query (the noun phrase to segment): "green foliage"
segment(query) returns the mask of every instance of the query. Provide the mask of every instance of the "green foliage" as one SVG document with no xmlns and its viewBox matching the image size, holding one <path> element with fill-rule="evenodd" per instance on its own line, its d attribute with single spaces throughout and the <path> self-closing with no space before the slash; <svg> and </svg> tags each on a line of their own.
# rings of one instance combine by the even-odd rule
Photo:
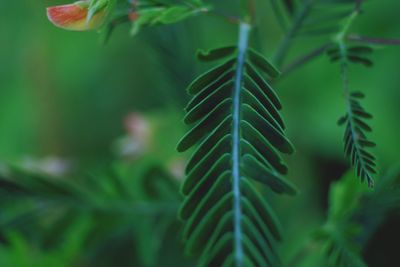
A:
<svg viewBox="0 0 400 267">
<path fill-rule="evenodd" d="M 103 39 L 107 41 L 117 26 L 131 22 L 132 24 L 131 31 L 131 35 L 135 35 L 139 33 L 142 28 L 163 25 L 174 24 L 204 12 L 208 12 L 211 8 L 210 6 L 205 4 L 200 0 L 171 1 L 167 0 L 156 0 L 134 1 L 131 4 L 129 1 L 115 0 L 97 0 L 92 2 L 92 8 L 90 9 L 89 18 L 100 8 L 97 7 L 103 7 L 105 2 L 107 2 L 109 6 L 109 19 L 105 25 L 105 29 L 103 32 Z"/>
<path fill-rule="evenodd" d="M 326 226 L 315 234 L 315 238 L 319 241 L 324 241 L 324 251 L 327 255 L 330 266 L 339 267 L 365 267 L 367 266 L 364 262 L 360 253 L 360 248 L 351 242 L 354 236 L 360 232 L 360 230 L 357 226 L 345 225 L 334 226 L 330 225 L 326 225 Z"/>
<path fill-rule="evenodd" d="M 379 224 L 381 224 L 391 213 L 400 211 L 400 199 L 399 194 L 400 184 L 398 167 L 396 168 L 381 177 L 378 181 L 374 191 L 368 190 L 357 182 L 352 172 L 349 172 L 338 181 L 331 185 L 329 195 L 329 207 L 326 224 L 313 234 L 314 241 L 321 243 L 322 249 L 332 266 L 367 266 L 363 259 L 361 252 L 361 248 L 373 234 Z"/>
<path fill-rule="evenodd" d="M 374 156 L 366 150 L 366 148 L 375 146 L 375 143 L 368 140 L 365 132 L 370 132 L 372 129 L 364 120 L 372 118 L 372 114 L 367 113 L 361 105 L 359 99 L 365 96 L 360 92 L 356 91 L 351 93 L 349 97 L 349 107 L 346 115 L 339 120 L 339 125 L 345 124 L 344 147 L 345 154 L 351 161 L 352 166 L 355 166 L 357 175 L 362 181 L 366 180 L 369 186 L 373 187 L 373 181 L 372 174 L 376 174 L 375 166 L 376 165 Z"/>
<path fill-rule="evenodd" d="M 325 225 L 319 230 L 315 234 L 314 238 L 318 241 L 323 242 L 323 248 L 330 262 L 331 266 L 344 267 L 363 267 L 368 266 L 364 263 L 360 252 L 360 248 L 356 241 L 356 237 L 361 231 L 361 225 L 351 220 L 356 209 L 359 207 L 361 198 L 366 189 L 357 183 L 352 174 L 350 173 L 343 177 L 339 182 L 334 183 L 331 187 L 329 195 L 330 207 L 328 213 L 328 219 Z"/>
<path fill-rule="evenodd" d="M 295 194 L 296 189 L 281 176 L 288 171 L 278 152 L 293 153 L 293 147 L 284 134 L 284 125 L 279 113 L 281 104 L 270 84 L 260 73 L 266 74 L 270 78 L 275 78 L 279 73 L 270 63 L 259 54 L 247 46 L 249 26 L 244 24 L 241 29 L 238 47 L 225 47 L 197 54 L 202 61 L 223 60 L 219 65 L 199 77 L 189 86 L 188 91 L 193 97 L 187 106 L 184 121 L 188 124 L 195 124 L 179 143 L 178 150 L 184 151 L 198 144 L 186 167 L 186 178 L 181 189 L 185 197 L 179 215 L 186 223 L 183 236 L 186 241 L 186 251 L 190 254 L 201 255 L 200 266 L 281 266 L 277 253 L 276 242 L 281 240 L 281 229 L 276 216 L 256 188 L 251 180 L 263 183 L 277 193 Z"/>
<path fill-rule="evenodd" d="M 330 1 L 323 1 L 309 1 L 310 6 L 308 11 L 309 15 L 304 19 L 304 23 L 299 31 L 299 35 L 308 36 L 316 36 L 331 35 L 337 32 L 341 29 L 341 25 L 342 21 L 352 13 L 354 8 L 354 3 L 357 2 L 353 0 L 337 1 L 338 0 Z"/>
<path fill-rule="evenodd" d="M 0 158 L 21 166 L 50 157 L 71 160 L 71 168 L 63 177 L 6 168 L 0 160 L 0 267 L 93 267 L 127 266 L 144 267 L 168 266 L 193 267 L 196 263 L 185 260 L 179 242 L 183 235 L 188 253 L 199 256 L 201 266 L 284 266 L 290 267 L 357 266 L 385 267 L 398 265 L 398 257 L 384 261 L 370 253 L 370 247 L 380 247 L 387 259 L 390 237 L 379 243 L 375 237 L 388 220 L 400 216 L 399 171 L 381 177 L 375 174 L 375 157 L 367 149 L 373 145 L 366 136 L 372 125 L 376 129 L 374 138 L 379 144 L 376 154 L 383 169 L 398 161 L 398 80 L 395 49 L 376 55 L 376 72 L 369 76 L 362 68 L 347 69 L 353 63 L 371 67 L 374 63 L 369 57 L 373 50 L 367 43 L 397 44 L 399 40 L 385 40 L 385 36 L 396 35 L 399 29 L 394 23 L 400 3 L 368 1 L 364 13 L 360 10 L 361 0 L 273 0 L 275 10 L 270 8 L 268 1 L 256 1 L 140 0 L 91 0 L 84 3 L 89 10 L 88 20 L 107 7 L 106 37 L 120 24 L 133 25 L 133 33 L 152 27 L 150 31 L 128 39 L 124 31 L 105 47 L 97 46 L 91 34 L 64 33 L 51 27 L 43 18 L 44 2 L 32 4 L 25 0 L 0 2 L 1 35 L 5 38 L 0 55 L 5 63 L 0 68 L 1 134 Z M 194 81 L 188 90 L 192 97 L 186 108 L 185 123 L 193 127 L 182 141 L 179 150 L 193 149 L 193 155 L 187 159 L 174 151 L 176 135 L 181 136 L 181 105 L 187 98 L 182 86 L 200 67 L 189 56 L 200 46 L 215 47 L 234 42 L 237 38 L 232 33 L 243 20 L 254 23 L 253 45 L 260 51 L 277 55 L 273 64 L 283 71 L 283 75 L 259 53 L 247 47 L 247 30 L 242 32 L 237 45 L 198 52 L 199 61 L 217 65 Z M 338 179 L 344 168 L 337 141 L 340 130 L 332 122 L 342 109 L 334 70 L 322 59 L 286 79 L 288 72 L 325 53 L 342 67 L 346 111 L 340 122 L 346 126 L 345 149 L 360 178 L 372 184 L 372 174 L 375 181 L 374 192 L 360 184 L 355 174 L 348 174 L 330 187 L 329 204 L 325 203 L 329 181 Z M 303 193 L 291 199 L 270 192 L 294 194 L 296 189 L 282 177 L 289 171 L 282 159 L 294 149 L 286 137 L 281 111 L 285 116 L 298 152 L 287 163 Z M 121 118 L 131 113 L 152 116 L 143 129 L 124 120 L 126 134 L 121 138 Z M 180 189 L 185 197 L 182 205 L 178 187 L 186 159 L 187 178 Z M 349 89 L 364 88 L 371 102 L 363 102 L 364 93 Z M 207 19 L 196 19 L 174 25 L 200 14 L 208 15 Z M 358 15 L 363 17 L 355 29 L 349 27 Z M 285 57 L 302 56 L 283 66 Z M 372 116 L 364 110 L 364 103 L 374 114 L 373 125 L 369 120 Z M 108 165 L 116 155 L 119 160 L 110 171 Z M 272 86 L 277 89 L 285 107 L 284 111 Z M 397 227 L 387 230 L 395 240 Z M 177 220 L 179 205 L 184 227 Z M 280 19 L 282 30 L 276 29 L 276 17 Z M 319 227 L 327 210 L 327 221 Z M 271 50 L 284 35 L 275 52 Z M 360 37 L 354 30 L 369 34 Z"/>
<path fill-rule="evenodd" d="M 91 219 L 85 216 L 82 216 L 74 222 L 72 222 L 65 231 L 66 233 L 60 245 L 57 250 L 45 251 L 36 246 L 34 246 L 20 233 L 16 232 L 9 232 L 6 236 L 7 245 L 4 244 L 0 245 L 0 262 L 1 266 L 26 267 L 28 266 L 33 267 L 67 267 L 75 264 L 80 255 L 85 243 L 85 239 L 92 225 Z"/>
<path fill-rule="evenodd" d="M 77 260 L 86 261 L 82 249 L 92 251 L 91 260 L 91 266 L 108 264 L 101 262 L 103 247 L 110 246 L 117 247 L 126 240 L 135 244 L 136 266 L 158 266 L 157 257 L 160 253 L 166 233 L 176 222 L 175 217 L 179 201 L 178 191 L 176 182 L 161 168 L 156 165 L 150 160 L 136 161 L 135 166 L 120 164 L 116 165 L 112 171 L 104 172 L 87 177 L 76 182 L 64 179 L 54 178 L 14 169 L 7 176 L 0 178 L 0 203 L 2 212 L 0 216 L 1 234 L 6 234 L 6 239 L 10 244 L 9 248 L 0 249 L 0 253 L 10 254 L 3 260 L 11 262 L 5 266 L 71 266 L 71 260 Z M 19 256 L 33 249 L 30 240 L 23 239 L 17 231 L 30 231 L 31 238 L 37 242 L 37 255 L 33 256 L 32 265 L 22 262 Z M 42 255 L 40 249 L 49 246 L 57 249 L 47 254 Z M 133 264 L 130 259 L 125 259 L 125 264 Z M 117 255 L 118 251 L 111 250 L 108 253 Z"/>
<path fill-rule="evenodd" d="M 109 14 L 112 10 L 112 7 L 115 3 L 116 0 L 92 0 L 90 3 L 87 18 L 88 23 L 91 19 L 92 19 L 94 15 L 100 11 L 105 8 L 106 8 L 110 9 L 108 10 Z"/>
<path fill-rule="evenodd" d="M 133 22 L 133 26 L 131 32 L 132 36 L 136 34 L 144 27 L 158 25 L 173 24 L 195 15 L 201 12 L 207 11 L 210 8 L 206 6 L 200 1 L 184 1 L 180 4 L 177 4 L 176 1 L 167 1 L 151 0 L 149 1 L 140 1 L 138 2 L 134 12 L 136 13 L 138 18 Z"/>
<path fill-rule="evenodd" d="M 360 199 L 364 193 L 365 194 L 369 192 L 365 187 L 359 185 L 355 179 L 352 179 L 354 175 L 350 172 L 341 177 L 339 181 L 335 182 L 330 186 L 329 197 L 329 201 L 328 220 L 331 222 L 339 222 L 349 218 L 354 212 L 360 203 Z"/>
<path fill-rule="evenodd" d="M 279 66 L 281 66 L 291 45 L 292 41 L 299 37 L 306 37 L 321 38 L 326 43 L 311 52 L 311 54 L 305 56 L 305 60 L 310 60 L 325 51 L 326 46 L 332 44 L 332 40 L 331 35 L 335 34 L 343 29 L 343 23 L 349 16 L 353 14 L 355 10 L 359 11 L 361 2 L 356 0 L 320 0 L 290 1 L 283 1 L 283 5 L 288 14 L 289 19 L 285 19 L 284 16 L 277 10 L 280 10 L 275 2 L 277 0 L 271 0 L 275 7 L 276 13 L 284 28 L 284 35 L 278 48 L 274 56 L 274 62 Z M 289 20 L 289 26 L 286 26 L 286 20 Z M 311 46 L 315 46 L 315 42 L 313 42 Z"/>
<path fill-rule="evenodd" d="M 357 91 L 350 92 L 347 75 L 348 64 L 351 63 L 361 64 L 369 67 L 373 65 L 372 61 L 367 56 L 373 52 L 372 48 L 368 46 L 347 46 L 343 43 L 339 43 L 339 47 L 335 47 L 328 50 L 327 53 L 332 62 L 340 61 L 341 63 L 344 88 L 346 96 L 347 106 L 345 115 L 339 119 L 338 124 L 341 125 L 345 124 L 344 147 L 345 156 L 349 158 L 351 163 L 355 167 L 358 178 L 359 176 L 362 182 L 366 180 L 369 186 L 373 188 L 373 180 L 372 175 L 376 173 L 375 166 L 376 168 L 375 157 L 365 149 L 376 145 L 368 139 L 365 133 L 373 131 L 366 121 L 372 118 L 371 114 L 365 111 L 365 110 L 359 101 L 366 96 L 361 92 Z"/>
<path fill-rule="evenodd" d="M 391 216 L 395 215 L 400 216 L 400 175 L 399 166 L 390 168 L 384 175 L 381 175 L 377 181 L 373 191 L 368 191 L 363 194 L 362 198 L 357 208 L 353 213 L 354 220 L 364 224 L 364 228 L 363 235 L 359 235 L 359 240 L 364 244 L 369 240 L 379 226 L 383 223 Z"/>
</svg>

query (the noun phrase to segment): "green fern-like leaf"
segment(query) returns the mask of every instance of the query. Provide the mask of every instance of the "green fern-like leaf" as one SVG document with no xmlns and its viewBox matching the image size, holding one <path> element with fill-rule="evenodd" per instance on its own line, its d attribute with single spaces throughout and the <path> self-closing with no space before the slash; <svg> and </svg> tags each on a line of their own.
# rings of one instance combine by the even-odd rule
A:
<svg viewBox="0 0 400 267">
<path fill-rule="evenodd" d="M 349 158 L 352 165 L 355 167 L 357 175 L 361 179 L 362 183 L 365 179 L 371 188 L 374 184 L 372 175 L 376 173 L 375 166 L 376 168 L 375 158 L 371 153 L 367 151 L 367 147 L 374 147 L 375 143 L 367 139 L 366 132 L 370 132 L 373 130 L 366 121 L 372 118 L 371 114 L 365 111 L 360 102 L 360 100 L 366 96 L 362 92 L 356 91 L 350 92 L 347 75 L 347 68 L 349 63 L 361 64 L 369 67 L 373 65 L 373 62 L 367 57 L 374 51 L 371 47 L 362 45 L 358 46 L 348 46 L 343 43 L 326 51 L 332 62 L 341 61 L 342 69 L 342 76 L 344 83 L 347 106 L 345 115 L 339 119 L 338 124 L 341 125 L 345 124 L 344 143 L 344 148 L 345 156 Z"/>
<path fill-rule="evenodd" d="M 285 136 L 283 121 L 279 113 L 281 104 L 270 84 L 260 73 L 264 73 L 272 79 L 280 74 L 270 63 L 259 54 L 248 47 L 249 25 L 242 23 L 238 45 L 199 53 L 199 59 L 207 61 L 225 59 L 222 63 L 199 77 L 189 87 L 188 92 L 194 96 L 186 108 L 185 124 L 195 124 L 179 143 L 178 150 L 183 151 L 197 145 L 195 150 L 186 167 L 186 178 L 182 187 L 182 192 L 185 197 L 179 216 L 186 222 L 183 235 L 186 242 L 186 251 L 190 254 L 201 255 L 200 266 L 236 266 L 281 266 L 276 250 L 276 242 L 281 239 L 281 231 L 277 218 L 265 199 L 256 188 L 252 181 L 261 182 L 277 193 L 295 194 L 296 190 L 293 185 L 281 177 L 288 171 L 279 153 L 293 153 L 293 146 Z"/>
<path fill-rule="evenodd" d="M 356 169 L 357 176 L 361 178 L 362 181 L 367 180 L 368 186 L 373 187 L 373 181 L 372 174 L 376 174 L 375 166 L 376 165 L 374 156 L 365 149 L 376 145 L 368 139 L 365 132 L 369 132 L 373 129 L 364 121 L 372 118 L 372 115 L 364 110 L 360 103 L 359 99 L 365 96 L 360 92 L 352 92 L 349 97 L 349 106 L 346 115 L 339 120 L 339 125 L 345 124 L 344 147 L 345 154 L 351 161 L 351 163 Z"/>
</svg>

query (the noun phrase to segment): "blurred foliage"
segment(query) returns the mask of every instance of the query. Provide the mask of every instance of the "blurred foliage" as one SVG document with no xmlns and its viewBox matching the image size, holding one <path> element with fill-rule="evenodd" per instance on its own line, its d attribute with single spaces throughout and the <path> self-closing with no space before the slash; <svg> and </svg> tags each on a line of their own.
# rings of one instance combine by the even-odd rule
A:
<svg viewBox="0 0 400 267">
<path fill-rule="evenodd" d="M 116 27 L 106 46 L 95 32 L 84 33 L 66 32 L 56 28 L 47 21 L 44 7 L 67 1 L 22 1 L 0 1 L 0 161 L 0 266 L 11 267 L 144 266 L 194 266 L 182 253 L 180 232 L 181 226 L 176 215 L 180 199 L 178 191 L 186 158 L 176 154 L 175 146 L 185 130 L 181 119 L 184 115 L 183 108 L 188 98 L 184 89 L 196 75 L 212 66 L 196 63 L 193 56 L 198 48 L 217 47 L 236 43 L 237 25 L 224 23 L 215 16 L 196 16 L 177 24 L 150 28 L 140 32 L 133 38 L 128 37 L 129 25 Z M 399 229 L 399 170 L 385 171 L 400 162 L 399 149 L 400 77 L 398 73 L 399 50 L 395 47 L 374 45 L 374 67 L 369 70 L 355 65 L 349 69 L 351 88 L 360 88 L 369 96 L 363 102 L 367 110 L 374 114 L 371 137 L 378 145 L 373 151 L 377 157 L 379 174 L 373 191 L 360 184 L 350 171 L 340 182 L 335 182 L 350 168 L 342 155 L 342 130 L 335 123 L 345 109 L 338 66 L 329 63 L 329 57 L 323 56 L 284 76 L 274 85 L 283 103 L 288 135 L 297 148 L 295 156 L 287 159 L 290 168 L 289 179 L 295 183 L 302 193 L 293 198 L 267 196 L 284 226 L 286 236 L 279 250 L 285 266 L 329 266 L 325 256 L 334 244 L 331 231 L 344 223 L 353 227 L 339 232 L 358 259 L 373 267 L 399 267 L 398 249 Z M 399 37 L 398 14 L 400 2 L 395 0 L 366 1 L 363 13 L 349 30 L 377 37 Z M 256 24 L 251 43 L 270 58 L 278 45 L 284 32 L 269 1 L 258 0 Z M 284 67 L 314 48 L 323 45 L 326 40 L 321 37 L 296 36 L 292 41 L 288 57 L 283 62 Z M 149 140 L 143 140 L 123 123 L 132 113 L 142 115 L 149 128 Z M 212 1 L 216 10 L 237 13 L 230 0 Z M 294 1 L 283 1 L 291 11 Z"/>
<path fill-rule="evenodd" d="M 110 170 L 97 173 L 73 181 L 49 177 L 15 169 L 8 169 L 7 178 L 0 178 L 1 207 L 0 224 L 2 231 L 7 234 L 3 235 L 4 266 L 110 266 L 117 259 L 118 263 L 128 266 L 159 266 L 161 258 L 154 257 L 162 254 L 165 245 L 171 250 L 175 245 L 178 254 L 179 240 L 176 236 L 167 238 L 168 232 L 177 227 L 176 215 L 179 203 L 178 184 L 171 176 L 149 159 L 144 158 L 134 164 L 117 164 Z M 177 265 L 185 261 L 178 255 L 173 258 Z M 32 254 L 32 262 L 25 260 L 24 253 Z M 25 240 L 20 233 L 29 238 L 32 244 Z"/>
</svg>

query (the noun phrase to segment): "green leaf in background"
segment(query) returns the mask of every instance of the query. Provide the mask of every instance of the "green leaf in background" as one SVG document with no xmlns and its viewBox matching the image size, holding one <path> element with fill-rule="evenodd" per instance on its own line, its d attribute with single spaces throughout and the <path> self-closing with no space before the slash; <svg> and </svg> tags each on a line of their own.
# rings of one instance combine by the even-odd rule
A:
<svg viewBox="0 0 400 267">
<path fill-rule="evenodd" d="M 366 188 L 359 183 L 354 177 L 354 172 L 348 172 L 338 181 L 333 183 L 330 188 L 329 195 L 329 203 L 328 220 L 334 222 L 339 222 L 346 219 L 353 214 L 356 208 L 358 208 L 362 197 L 364 194 L 370 191 L 370 189 Z"/>
<path fill-rule="evenodd" d="M 179 201 L 178 188 L 176 181 L 162 168 L 157 166 L 157 161 L 144 157 L 133 165 L 121 162 L 116 163 L 112 171 L 98 172 L 93 175 L 73 181 L 62 178 L 56 178 L 17 169 L 9 169 L 7 176 L 0 177 L 0 207 L 2 211 L 0 215 L 0 235 L 10 236 L 11 247 L 0 247 L 0 255 L 6 253 L 7 257 L 0 257 L 0 263 L 6 262 L 3 266 L 23 267 L 36 266 L 48 267 L 53 266 L 71 266 L 72 262 L 86 261 L 85 257 L 91 256 L 93 264 L 84 266 L 105 266 L 100 264 L 103 246 L 119 246 L 126 240 L 135 244 L 136 262 L 137 266 L 158 266 L 157 256 L 164 245 L 164 240 L 167 230 L 176 223 L 176 215 Z M 32 255 L 35 265 L 30 265 L 23 261 L 22 253 Z M 27 224 L 30 235 L 13 237 L 12 233 L 22 231 Z M 32 248 L 35 235 L 40 241 L 37 245 L 37 253 Z M 47 254 L 43 252 L 46 246 L 51 244 L 53 250 Z M 115 238 L 121 235 L 125 235 L 126 239 Z M 53 259 L 52 263 L 47 263 L 48 258 Z M 107 251 L 111 255 L 117 251 Z M 125 259 L 128 265 L 129 259 Z M 63 265 L 57 263 L 63 261 Z"/>
<path fill-rule="evenodd" d="M 368 190 L 354 178 L 353 172 L 349 172 L 338 181 L 333 183 L 330 188 L 329 195 L 329 204 L 328 217 L 327 221 L 323 227 L 314 233 L 315 240 L 323 243 L 323 249 L 332 267 L 350 266 L 357 267 L 366 267 L 362 257 L 360 244 L 357 243 L 356 238 L 363 230 L 362 225 L 353 220 L 354 213 L 359 207 L 363 196 Z"/>
</svg>

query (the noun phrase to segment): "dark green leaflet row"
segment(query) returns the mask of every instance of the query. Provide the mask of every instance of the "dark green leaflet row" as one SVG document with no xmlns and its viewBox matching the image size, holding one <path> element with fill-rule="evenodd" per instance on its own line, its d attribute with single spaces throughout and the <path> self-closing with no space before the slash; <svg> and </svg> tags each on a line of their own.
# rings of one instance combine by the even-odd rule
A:
<svg viewBox="0 0 400 267">
<path fill-rule="evenodd" d="M 373 49 L 369 46 L 363 45 L 358 45 L 356 46 L 352 46 L 346 47 L 346 56 L 345 54 L 346 60 L 347 60 L 352 63 L 361 64 L 367 67 L 373 67 L 373 62 L 367 57 L 373 53 Z M 341 60 L 343 56 L 341 51 L 339 47 L 336 46 L 327 50 L 327 54 L 330 58 L 331 62 L 336 62 Z"/>
<path fill-rule="evenodd" d="M 186 250 L 188 254 L 200 255 L 200 266 L 222 266 L 226 267 L 235 266 L 233 231 L 234 210 L 232 186 L 232 130 L 233 118 L 232 114 L 233 92 L 236 75 L 237 54 L 236 47 L 232 46 L 198 53 L 198 58 L 203 61 L 223 60 L 223 62 L 198 78 L 189 86 L 188 91 L 193 97 L 186 107 L 185 123 L 194 125 L 182 139 L 178 146 L 178 151 L 184 151 L 196 145 L 196 147 L 186 167 L 186 178 L 181 189 L 185 198 L 180 211 L 180 218 L 186 222 L 183 235 L 186 242 Z M 295 150 L 284 134 L 285 127 L 279 112 L 282 107 L 277 95 L 263 75 L 273 78 L 278 76 L 279 72 L 257 52 L 249 49 L 246 56 L 241 93 L 240 150 L 241 154 L 240 161 L 240 202 L 242 210 L 241 224 L 243 232 L 242 237 L 244 256 L 244 266 L 255 267 L 281 266 L 276 250 L 276 242 L 281 240 L 281 230 L 276 216 L 264 198 L 255 187 L 254 180 L 264 184 L 277 193 L 295 194 L 296 190 L 293 185 L 284 179 L 283 175 L 287 173 L 287 168 L 279 153 L 291 153 Z"/>
<path fill-rule="evenodd" d="M 358 177 L 360 177 L 362 182 L 366 180 L 369 186 L 373 187 L 373 180 L 372 175 L 376 173 L 375 166 L 376 168 L 376 159 L 371 153 L 366 150 L 366 148 L 375 146 L 375 143 L 368 140 L 365 132 L 371 132 L 372 130 L 370 126 L 365 122 L 373 117 L 372 115 L 366 111 L 361 105 L 359 100 L 365 97 L 363 93 L 357 91 L 351 93 L 349 97 L 350 100 L 349 107 L 347 114 L 339 119 L 338 124 L 341 125 L 345 124 L 344 145 L 344 151 L 346 156 L 350 159 L 352 166 L 354 166 Z"/>
</svg>

